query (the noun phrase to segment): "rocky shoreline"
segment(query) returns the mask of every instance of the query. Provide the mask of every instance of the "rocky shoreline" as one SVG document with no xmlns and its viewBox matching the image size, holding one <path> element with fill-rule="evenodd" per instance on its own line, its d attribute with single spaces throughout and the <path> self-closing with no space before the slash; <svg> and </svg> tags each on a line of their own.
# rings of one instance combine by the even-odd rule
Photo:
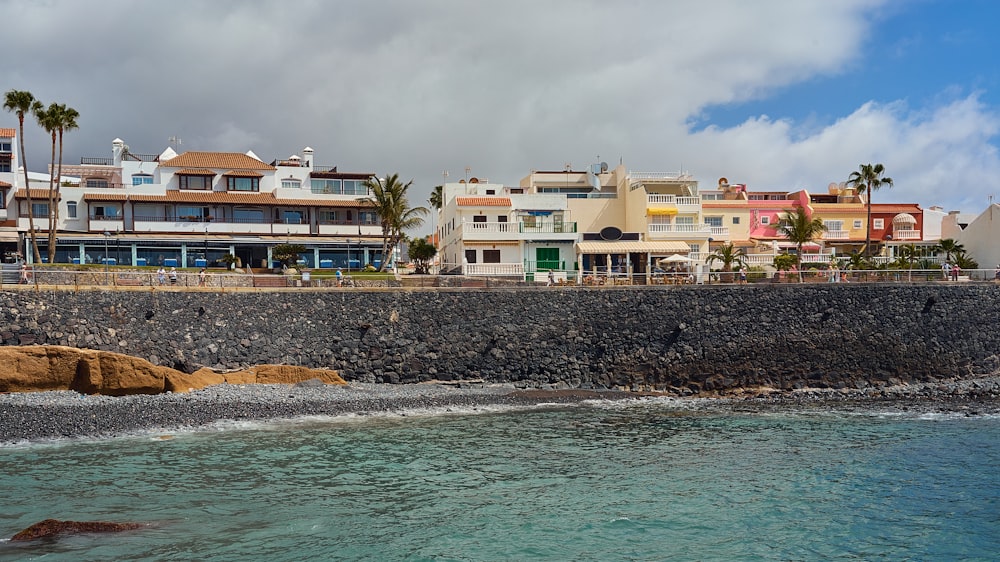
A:
<svg viewBox="0 0 1000 562">
<path fill-rule="evenodd" d="M 399 385 L 354 383 L 344 386 L 326 385 L 314 380 L 294 385 L 218 385 L 182 394 L 114 396 L 88 395 L 67 391 L 0 394 L 0 445 L 73 438 L 109 438 L 148 432 L 166 432 L 205 427 L 227 419 L 234 422 L 291 419 L 306 416 L 370 415 L 488 411 L 492 408 L 511 408 L 553 404 L 573 404 L 588 400 L 670 400 L 677 409 L 747 413 L 771 411 L 836 411 L 922 413 L 1000 416 L 1000 376 L 993 375 L 948 381 L 863 389 L 804 389 L 776 392 L 765 389 L 745 389 L 714 397 L 678 397 L 665 394 L 556 388 L 526 390 L 507 385 L 467 384 L 460 385 L 428 384 Z"/>
</svg>

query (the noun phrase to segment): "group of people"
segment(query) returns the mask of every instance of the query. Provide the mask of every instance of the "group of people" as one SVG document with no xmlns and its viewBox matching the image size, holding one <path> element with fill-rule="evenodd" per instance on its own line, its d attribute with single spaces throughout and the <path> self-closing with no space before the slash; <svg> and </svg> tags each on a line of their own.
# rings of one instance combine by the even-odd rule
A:
<svg viewBox="0 0 1000 562">
<path fill-rule="evenodd" d="M 167 271 L 161 266 L 157 271 L 157 277 L 159 285 L 165 285 L 168 277 Z M 178 277 L 178 273 L 175 266 L 170 269 L 169 275 L 170 285 L 176 285 Z M 201 271 L 204 272 L 204 269 Z"/>
<path fill-rule="evenodd" d="M 942 264 L 942 272 L 944 280 L 958 281 L 959 276 L 961 272 L 961 267 L 957 264 L 952 264 L 946 261 L 946 262 Z"/>
</svg>

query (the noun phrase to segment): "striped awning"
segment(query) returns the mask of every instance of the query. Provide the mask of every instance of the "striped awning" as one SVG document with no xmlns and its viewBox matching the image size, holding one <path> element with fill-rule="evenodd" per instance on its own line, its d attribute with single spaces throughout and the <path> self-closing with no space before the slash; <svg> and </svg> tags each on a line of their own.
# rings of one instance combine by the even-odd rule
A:
<svg viewBox="0 0 1000 562">
<path fill-rule="evenodd" d="M 583 241 L 576 244 L 577 253 L 584 254 L 611 254 L 634 253 L 665 254 L 679 253 L 686 254 L 690 251 L 690 247 L 687 243 L 678 241 Z"/>
</svg>

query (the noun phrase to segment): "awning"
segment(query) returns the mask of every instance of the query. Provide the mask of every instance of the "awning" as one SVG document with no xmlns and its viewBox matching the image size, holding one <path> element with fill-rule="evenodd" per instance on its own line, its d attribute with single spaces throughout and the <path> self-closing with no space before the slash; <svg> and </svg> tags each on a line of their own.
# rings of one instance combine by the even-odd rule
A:
<svg viewBox="0 0 1000 562">
<path fill-rule="evenodd" d="M 663 215 L 672 216 L 678 214 L 678 209 L 674 207 L 651 207 L 647 209 L 647 214 L 650 215 L 660 216 Z"/>
<path fill-rule="evenodd" d="M 639 253 L 660 254 L 665 255 L 677 253 L 690 253 L 690 247 L 687 243 L 678 241 L 584 241 L 576 244 L 577 253 L 584 254 L 608 254 Z"/>
<path fill-rule="evenodd" d="M 19 242 L 19 233 L 12 231 L 0 231 L 0 242 L 6 243 L 15 242 Z"/>
</svg>

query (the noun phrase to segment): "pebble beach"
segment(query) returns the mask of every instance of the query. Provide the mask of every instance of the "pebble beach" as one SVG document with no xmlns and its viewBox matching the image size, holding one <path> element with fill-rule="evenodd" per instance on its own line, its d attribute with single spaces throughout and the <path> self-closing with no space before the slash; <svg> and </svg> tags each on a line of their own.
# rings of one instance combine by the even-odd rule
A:
<svg viewBox="0 0 1000 562">
<path fill-rule="evenodd" d="M 292 385 L 218 385 L 184 394 L 138 395 L 120 397 L 85 395 L 70 391 L 0 394 L 0 445 L 75 438 L 110 438 L 146 432 L 198 429 L 222 421 L 259 421 L 291 419 L 307 416 L 381 415 L 419 413 L 475 412 L 492 408 L 510 408 L 579 403 L 586 400 L 674 400 L 678 407 L 695 410 L 714 409 L 741 412 L 789 410 L 819 410 L 1000 415 L 1000 376 L 993 375 L 949 381 L 866 389 L 804 389 L 786 392 L 750 393 L 709 398 L 674 397 L 652 393 L 636 393 L 612 390 L 556 389 L 518 389 L 510 385 L 467 384 L 463 385 L 429 384 L 400 385 L 352 383 L 345 386 L 326 385 L 313 381 Z"/>
</svg>

